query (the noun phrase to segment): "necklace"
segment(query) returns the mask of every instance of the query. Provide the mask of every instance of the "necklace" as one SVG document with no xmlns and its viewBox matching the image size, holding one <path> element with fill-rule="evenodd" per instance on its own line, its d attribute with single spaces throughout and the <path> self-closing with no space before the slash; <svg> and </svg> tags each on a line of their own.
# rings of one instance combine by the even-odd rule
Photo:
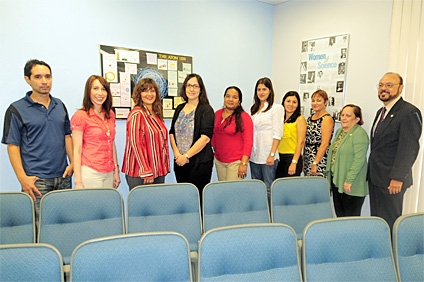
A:
<svg viewBox="0 0 424 282">
<path fill-rule="evenodd" d="M 99 121 L 97 121 L 106 132 L 106 135 L 109 137 L 111 134 L 109 127 L 107 125 L 105 120 L 101 118 L 100 114 L 94 111 L 94 108 L 93 110 L 97 115 L 97 117 L 101 119 L 100 123 Z"/>
</svg>

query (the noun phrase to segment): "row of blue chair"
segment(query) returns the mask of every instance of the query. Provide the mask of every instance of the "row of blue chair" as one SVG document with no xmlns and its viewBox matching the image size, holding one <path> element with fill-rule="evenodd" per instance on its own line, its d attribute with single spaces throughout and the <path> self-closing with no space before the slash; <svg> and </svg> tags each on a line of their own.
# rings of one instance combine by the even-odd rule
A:
<svg viewBox="0 0 424 282">
<path fill-rule="evenodd" d="M 210 230 L 203 234 L 199 242 L 199 257 L 196 279 L 200 281 L 424 281 L 423 239 L 424 233 L 424 213 L 401 216 L 394 225 L 393 255 L 389 227 L 385 221 L 376 217 L 357 217 L 317 220 L 308 224 L 303 233 L 301 259 L 298 251 L 297 236 L 292 228 L 284 224 L 252 224 L 222 227 Z M 190 267 L 190 253 L 189 244 L 185 237 L 175 232 L 152 232 L 113 236 L 89 240 L 79 245 L 72 253 L 70 277 L 72 281 L 194 281 Z M 44 244 L 0 245 L 0 275 L 2 281 L 63 281 L 63 271 L 61 258 L 56 248 Z"/>
<path fill-rule="evenodd" d="M 64 255 L 64 260 L 68 265 L 71 252 L 80 242 L 97 237 L 140 232 L 173 231 L 183 234 L 189 241 L 191 250 L 196 251 L 201 234 L 213 228 L 237 224 L 278 222 L 287 224 L 293 227 L 300 239 L 307 223 L 316 219 L 332 217 L 328 185 L 325 179 L 317 177 L 301 177 L 303 178 L 279 179 L 273 183 L 272 204 L 270 217 L 265 184 L 258 180 L 218 182 L 208 184 L 203 191 L 203 217 L 201 216 L 198 191 L 193 184 L 165 184 L 142 186 L 132 190 L 128 195 L 127 230 L 124 226 L 122 197 L 120 193 L 113 189 L 60 190 L 49 193 L 41 199 L 40 224 L 37 241 L 35 234 L 32 200 L 25 193 L 0 193 L 1 209 L 1 227 L 0 240 L 1 244 L 38 242 L 53 243 Z"/>
</svg>

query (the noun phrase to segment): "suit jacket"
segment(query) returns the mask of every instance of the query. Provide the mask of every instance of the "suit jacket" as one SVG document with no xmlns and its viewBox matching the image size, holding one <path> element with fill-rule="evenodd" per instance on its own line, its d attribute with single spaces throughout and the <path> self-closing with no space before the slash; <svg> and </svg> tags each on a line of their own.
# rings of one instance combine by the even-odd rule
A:
<svg viewBox="0 0 424 282">
<path fill-rule="evenodd" d="M 345 193 L 344 190 L 343 186 L 344 182 L 352 184 L 350 193 L 346 193 L 351 196 L 365 197 L 368 193 L 368 185 L 366 181 L 367 167 L 366 155 L 368 150 L 369 140 L 367 133 L 360 125 L 356 124 L 341 141 L 336 152 L 335 161 L 333 167 L 332 181 L 338 189 L 339 193 Z M 339 128 L 336 133 L 332 143 L 329 148 L 326 171 L 327 171 L 327 175 L 330 175 L 331 169 L 331 159 L 333 154 L 334 142 L 339 136 L 343 130 L 343 128 Z M 330 182 L 332 177 L 327 177 Z"/>
<path fill-rule="evenodd" d="M 200 135 L 205 135 L 212 139 L 214 126 L 215 117 L 215 113 L 210 105 L 202 104 L 199 103 L 195 110 L 193 140 L 192 145 L 202 136 Z M 190 168 L 195 169 L 202 163 L 213 162 L 214 154 L 211 147 L 211 142 L 209 142 L 200 152 L 190 158 L 188 165 Z M 180 113 L 184 107 L 186 103 L 183 103 L 178 106 L 175 111 L 171 125 L 170 129 L 169 134 L 175 134 L 175 123 Z"/>
<path fill-rule="evenodd" d="M 404 182 L 402 188 L 407 188 L 412 185 L 412 167 L 416 159 L 419 149 L 419 140 L 422 130 L 422 116 L 420 110 L 416 107 L 400 98 L 388 113 L 378 129 L 377 133 L 373 137 L 372 132 L 382 109 L 377 112 L 371 131 L 371 150 L 368 163 L 368 171 L 367 178 L 370 183 L 379 187 L 388 187 L 392 179 Z"/>
</svg>

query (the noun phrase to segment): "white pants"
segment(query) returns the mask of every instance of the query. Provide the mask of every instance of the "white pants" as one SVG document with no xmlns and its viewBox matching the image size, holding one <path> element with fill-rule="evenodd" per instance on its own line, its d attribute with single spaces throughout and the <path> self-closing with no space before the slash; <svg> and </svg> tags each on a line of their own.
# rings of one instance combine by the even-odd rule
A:
<svg viewBox="0 0 424 282">
<path fill-rule="evenodd" d="M 113 188 L 113 174 L 114 172 L 112 171 L 108 173 L 104 173 L 98 172 L 86 166 L 82 165 L 81 168 L 81 174 L 82 182 L 85 188 Z"/>
</svg>

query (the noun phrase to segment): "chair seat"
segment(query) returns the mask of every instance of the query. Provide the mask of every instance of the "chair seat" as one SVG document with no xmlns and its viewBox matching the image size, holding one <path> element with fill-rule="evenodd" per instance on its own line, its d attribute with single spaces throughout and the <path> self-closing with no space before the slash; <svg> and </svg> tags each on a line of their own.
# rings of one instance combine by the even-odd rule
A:
<svg viewBox="0 0 424 282">
<path fill-rule="evenodd" d="M 78 246 L 72 254 L 71 265 L 71 281 L 188 281 L 192 281 L 189 249 L 187 240 L 180 234 L 173 232 L 152 232 L 150 233 L 142 233 L 113 236 L 90 240 Z"/>
<path fill-rule="evenodd" d="M 34 204 L 32 199 L 28 194 L 21 192 L 0 192 L 0 244 L 11 244 L 34 243 L 36 242 L 35 229 Z"/>
<path fill-rule="evenodd" d="M 205 219 L 205 227 L 208 230 L 215 228 L 224 226 L 245 224 L 264 223 L 269 223 L 269 214 L 267 210 L 260 210 L 258 211 L 254 211 L 236 212 L 217 214 L 210 214 L 206 215 L 207 219 Z"/>
<path fill-rule="evenodd" d="M 209 282 L 213 281 L 220 282 L 248 281 L 293 281 L 295 277 L 299 277 L 299 268 L 297 265 L 291 267 L 281 268 L 277 268 L 264 271 L 248 273 L 238 274 L 231 274 L 214 277 L 202 277 L 201 281 Z"/>
<path fill-rule="evenodd" d="M 392 257 L 388 257 L 384 258 L 380 258 L 366 259 L 358 261 L 336 262 L 332 263 L 318 264 L 315 265 L 311 263 L 307 265 L 308 271 L 308 277 L 320 277 L 320 281 L 342 281 L 344 277 L 354 277 L 354 281 L 395 281 L 393 273 L 394 272 L 374 271 L 380 269 L 385 269 L 389 265 L 393 265 Z"/>
<path fill-rule="evenodd" d="M 198 212 L 196 213 L 173 214 L 167 215 L 160 215 L 138 216 L 129 217 L 128 233 L 149 232 L 170 231 L 176 232 L 184 235 L 190 243 L 190 251 L 197 251 L 198 247 L 198 241 L 200 238 L 200 232 L 201 228 L 200 223 L 200 216 Z M 198 228 L 187 228 L 190 226 L 194 226 L 193 223 L 198 223 Z"/>
</svg>

